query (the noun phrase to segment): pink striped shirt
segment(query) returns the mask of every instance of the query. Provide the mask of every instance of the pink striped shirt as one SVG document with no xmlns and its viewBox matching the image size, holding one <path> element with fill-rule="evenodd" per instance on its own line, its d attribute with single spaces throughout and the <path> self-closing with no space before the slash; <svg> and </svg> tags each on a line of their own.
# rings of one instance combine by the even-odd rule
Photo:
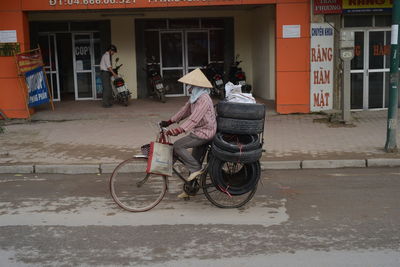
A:
<svg viewBox="0 0 400 267">
<path fill-rule="evenodd" d="M 217 126 L 215 113 L 212 100 L 208 94 L 203 94 L 192 104 L 188 101 L 171 119 L 172 122 L 179 122 L 184 119 L 187 118 L 180 126 L 186 132 L 191 132 L 199 138 L 208 140 L 213 138 L 216 132 Z"/>
</svg>

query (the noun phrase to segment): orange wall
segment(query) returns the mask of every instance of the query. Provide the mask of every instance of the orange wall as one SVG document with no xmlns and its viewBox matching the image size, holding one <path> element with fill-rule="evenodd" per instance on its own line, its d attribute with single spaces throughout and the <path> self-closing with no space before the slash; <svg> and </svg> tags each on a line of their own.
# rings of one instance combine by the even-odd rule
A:
<svg viewBox="0 0 400 267">
<path fill-rule="evenodd" d="M 309 1 L 302 1 L 302 3 L 279 3 L 276 7 L 277 18 L 276 29 L 276 111 L 283 114 L 292 113 L 307 113 L 310 111 L 309 96 L 310 92 L 309 85 L 309 73 L 310 69 L 309 65 L 310 37 L 310 5 Z M 300 25 L 301 29 L 301 33 L 300 38 L 283 38 L 282 29 L 283 25 Z"/>
<path fill-rule="evenodd" d="M 10 118 L 25 118 L 29 117 L 29 111 L 26 107 L 26 93 L 22 83 L 25 80 L 18 78 L 16 66 L 14 57 L 0 57 L 0 109 Z M 1 18 L 0 23 L 0 30 L 17 30 L 17 41 L 20 43 L 21 51 L 29 50 L 29 40 L 28 23 L 26 15 L 24 12 L 20 11 L 19 1 L 15 2 L 11 1 L 6 1 L 0 5 L 0 14 Z"/>
</svg>

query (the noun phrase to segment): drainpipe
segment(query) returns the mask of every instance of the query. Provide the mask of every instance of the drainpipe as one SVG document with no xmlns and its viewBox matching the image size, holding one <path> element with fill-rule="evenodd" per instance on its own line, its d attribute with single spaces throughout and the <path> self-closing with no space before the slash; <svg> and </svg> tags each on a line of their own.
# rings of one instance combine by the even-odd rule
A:
<svg viewBox="0 0 400 267">
<path fill-rule="evenodd" d="M 393 1 L 392 16 L 391 41 L 391 47 L 390 70 L 390 78 L 389 101 L 388 113 L 387 126 L 387 137 L 385 147 L 386 152 L 392 153 L 397 151 L 397 146 L 396 137 L 397 131 L 398 109 L 398 99 L 399 69 L 399 50 L 398 50 L 400 14 L 400 1 Z"/>
</svg>

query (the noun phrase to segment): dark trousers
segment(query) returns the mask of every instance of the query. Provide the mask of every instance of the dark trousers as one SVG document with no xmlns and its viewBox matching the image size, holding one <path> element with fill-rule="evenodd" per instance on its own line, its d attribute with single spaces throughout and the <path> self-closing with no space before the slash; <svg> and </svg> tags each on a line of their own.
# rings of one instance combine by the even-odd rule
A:
<svg viewBox="0 0 400 267">
<path fill-rule="evenodd" d="M 204 152 L 206 148 L 205 144 L 207 144 L 210 140 L 202 139 L 192 134 L 190 134 L 174 142 L 173 149 L 175 154 L 180 158 L 187 169 L 192 173 L 201 169 L 200 159 Z M 192 148 L 192 154 L 186 149 Z"/>
<path fill-rule="evenodd" d="M 110 72 L 106 71 L 101 71 L 101 77 L 103 89 L 103 93 L 102 98 L 103 106 L 108 106 L 112 105 L 112 98 L 113 100 L 112 94 L 111 79 L 110 81 L 111 76 Z"/>
</svg>

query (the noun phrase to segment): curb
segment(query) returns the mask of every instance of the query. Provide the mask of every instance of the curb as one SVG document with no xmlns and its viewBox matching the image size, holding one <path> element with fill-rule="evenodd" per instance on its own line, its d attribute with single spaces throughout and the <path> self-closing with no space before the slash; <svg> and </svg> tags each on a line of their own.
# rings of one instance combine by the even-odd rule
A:
<svg viewBox="0 0 400 267">
<path fill-rule="evenodd" d="M 261 168 L 263 171 L 268 170 L 277 170 L 322 169 L 347 168 L 385 167 L 400 167 L 400 158 L 376 158 L 374 159 L 360 159 L 338 160 L 319 160 L 285 161 L 265 161 L 261 162 Z M 46 173 L 51 174 L 110 174 L 119 163 L 107 163 L 105 164 L 42 164 L 26 165 L 28 164 L 20 165 L 0 165 L 0 174 L 12 174 L 17 173 L 24 174 L 35 173 L 42 174 Z M 145 165 L 141 164 L 137 166 L 133 165 L 125 171 L 128 171 L 142 170 Z"/>
</svg>

